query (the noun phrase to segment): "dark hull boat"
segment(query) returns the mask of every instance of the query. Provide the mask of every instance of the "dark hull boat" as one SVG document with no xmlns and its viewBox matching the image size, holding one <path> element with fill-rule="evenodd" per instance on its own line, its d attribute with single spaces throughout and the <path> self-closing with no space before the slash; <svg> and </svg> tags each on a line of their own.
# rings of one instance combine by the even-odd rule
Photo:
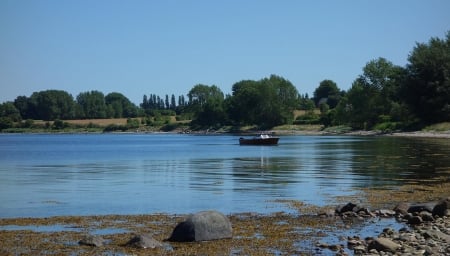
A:
<svg viewBox="0 0 450 256">
<path fill-rule="evenodd" d="M 277 145 L 279 140 L 279 137 L 273 137 L 266 134 L 261 134 L 261 135 L 253 137 L 254 138 L 239 138 L 239 144 L 242 145 Z"/>
</svg>

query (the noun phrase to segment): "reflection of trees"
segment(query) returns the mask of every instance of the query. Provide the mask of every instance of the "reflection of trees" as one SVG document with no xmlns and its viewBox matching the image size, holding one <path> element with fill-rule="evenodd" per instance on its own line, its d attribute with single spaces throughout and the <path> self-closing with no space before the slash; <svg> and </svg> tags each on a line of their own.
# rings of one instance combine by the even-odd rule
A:
<svg viewBox="0 0 450 256">
<path fill-rule="evenodd" d="M 360 141 L 348 138 L 336 137 L 322 137 L 310 144 L 309 154 L 306 154 L 303 161 L 306 162 L 306 170 L 313 176 L 316 183 L 321 187 L 336 186 L 343 188 L 347 184 L 353 183 L 353 174 L 348 172 L 349 169 L 350 171 L 353 154 L 353 144 Z"/>
<path fill-rule="evenodd" d="M 298 183 L 298 180 L 294 177 L 300 164 L 293 156 L 281 157 L 274 156 L 267 149 L 261 148 L 260 152 L 254 153 L 240 157 L 217 159 L 196 159 L 190 160 L 188 169 L 190 169 L 189 186 L 197 190 L 217 192 L 223 192 L 223 190 L 262 190 L 267 189 L 272 190 L 278 187 L 283 187 L 288 184 L 293 183 Z"/>
<path fill-rule="evenodd" d="M 413 182 L 432 179 L 434 177 L 447 175 L 450 170 L 450 159 L 447 157 L 450 153 L 449 141 L 445 140 L 410 138 L 387 137 L 366 139 L 362 142 L 353 144 L 353 155 L 351 172 L 366 177 L 365 181 L 369 184 L 360 184 L 363 185 L 372 185 L 403 182 Z"/>
<path fill-rule="evenodd" d="M 246 191 L 278 193 L 294 194 L 315 193 L 319 191 L 333 193 L 338 190 L 343 191 L 355 186 L 374 186 L 424 180 L 439 176 L 449 175 L 450 167 L 450 159 L 445 156 L 450 155 L 449 140 L 416 139 L 395 137 L 337 137 L 325 137 L 295 138 L 275 148 L 245 148 L 241 155 L 230 157 L 218 158 L 192 159 L 183 167 L 186 171 L 189 187 L 195 190 L 206 191 L 216 193 L 225 193 L 230 190 L 237 191 Z"/>
<path fill-rule="evenodd" d="M 236 158 L 232 160 L 233 179 L 236 181 L 254 182 L 254 181 L 258 182 L 274 184 L 282 184 L 289 183 L 297 168 L 295 159 L 286 157 L 287 158 L 277 157 L 263 157 L 259 158 Z"/>
</svg>

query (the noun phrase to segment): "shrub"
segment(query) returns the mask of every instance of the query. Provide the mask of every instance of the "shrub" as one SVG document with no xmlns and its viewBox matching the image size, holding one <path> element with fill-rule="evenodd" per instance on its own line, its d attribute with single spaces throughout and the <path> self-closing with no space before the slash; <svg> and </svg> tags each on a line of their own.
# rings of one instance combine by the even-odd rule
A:
<svg viewBox="0 0 450 256">
<path fill-rule="evenodd" d="M 376 130 L 384 132 L 391 132 L 397 130 L 399 127 L 399 123 L 397 122 L 384 122 L 375 125 L 374 130 Z"/>
<path fill-rule="evenodd" d="M 167 124 L 163 126 L 162 126 L 160 130 L 166 132 L 172 131 L 176 129 L 177 127 L 178 129 L 178 125 L 174 123 L 171 123 Z"/>
<path fill-rule="evenodd" d="M 54 121 L 52 127 L 54 129 L 58 129 L 56 130 L 63 129 L 69 127 L 69 124 L 68 123 L 58 119 L 57 119 L 55 120 Z"/>
<path fill-rule="evenodd" d="M 135 119 L 129 118 L 127 120 L 127 127 L 130 129 L 134 129 L 139 128 L 140 124 L 140 123 L 139 119 Z"/>
<path fill-rule="evenodd" d="M 128 129 L 128 127 L 123 125 L 111 124 L 107 126 L 103 129 L 103 132 L 107 132 L 122 131 L 127 131 Z"/>
<path fill-rule="evenodd" d="M 0 130 L 3 129 L 12 128 L 13 126 L 13 120 L 11 118 L 7 117 L 0 117 Z"/>
</svg>

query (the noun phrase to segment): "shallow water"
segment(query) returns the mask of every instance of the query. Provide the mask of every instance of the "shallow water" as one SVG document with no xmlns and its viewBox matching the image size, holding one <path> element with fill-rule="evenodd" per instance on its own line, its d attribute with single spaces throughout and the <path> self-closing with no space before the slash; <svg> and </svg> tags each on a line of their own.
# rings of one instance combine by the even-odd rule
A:
<svg viewBox="0 0 450 256">
<path fill-rule="evenodd" d="M 323 205 L 331 202 L 333 196 L 351 195 L 356 187 L 370 187 L 390 184 L 395 185 L 431 179 L 450 174 L 450 140 L 388 137 L 308 136 L 282 136 L 278 146 L 238 146 L 238 136 L 222 135 L 210 136 L 167 134 L 6 134 L 0 136 L 0 217 L 41 217 L 63 215 L 133 214 L 166 213 L 188 213 L 208 209 L 215 209 L 226 213 L 249 212 L 268 213 L 287 209 L 285 204 L 274 203 L 278 199 L 293 199 L 316 205 Z"/>
</svg>

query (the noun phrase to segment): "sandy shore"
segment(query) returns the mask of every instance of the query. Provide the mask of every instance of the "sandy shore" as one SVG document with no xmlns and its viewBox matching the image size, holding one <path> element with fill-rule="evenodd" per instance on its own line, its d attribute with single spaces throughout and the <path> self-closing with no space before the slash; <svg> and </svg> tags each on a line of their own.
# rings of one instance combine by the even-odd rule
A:
<svg viewBox="0 0 450 256">
<path fill-rule="evenodd" d="M 328 206 L 320 207 L 305 204 L 299 201 L 282 201 L 273 203 L 285 203 L 294 210 L 295 214 L 281 212 L 268 215 L 263 215 L 249 212 L 229 215 L 233 228 L 233 238 L 219 241 L 184 243 L 165 242 L 163 248 L 149 249 L 140 249 L 123 246 L 134 234 L 148 234 L 160 242 L 168 238 L 177 223 L 184 220 L 185 215 L 165 214 L 131 215 L 83 216 L 65 216 L 45 218 L 12 218 L 0 219 L 0 255 L 316 255 L 320 253 L 334 253 L 328 249 L 318 248 L 315 244 L 325 241 L 333 241 L 346 245 L 345 233 L 363 237 L 368 233 L 360 233 L 363 225 L 381 225 L 378 229 L 383 231 L 385 223 L 379 218 L 371 218 L 363 220 L 359 218 L 323 217 L 318 215 L 323 212 L 328 212 L 338 205 L 350 202 L 356 202 L 372 209 L 392 209 L 398 202 L 428 202 L 450 197 L 450 175 L 439 178 L 417 184 L 411 184 L 398 187 L 381 187 L 374 189 L 360 189 L 354 196 L 334 198 L 335 201 Z M 77 242 L 88 234 L 100 236 L 108 242 L 105 246 L 100 247 L 80 246 Z M 352 251 L 344 246 L 340 250 L 351 255 Z M 392 218 L 389 225 L 390 228 L 396 220 Z M 368 234 L 373 237 L 379 234 Z"/>
</svg>

